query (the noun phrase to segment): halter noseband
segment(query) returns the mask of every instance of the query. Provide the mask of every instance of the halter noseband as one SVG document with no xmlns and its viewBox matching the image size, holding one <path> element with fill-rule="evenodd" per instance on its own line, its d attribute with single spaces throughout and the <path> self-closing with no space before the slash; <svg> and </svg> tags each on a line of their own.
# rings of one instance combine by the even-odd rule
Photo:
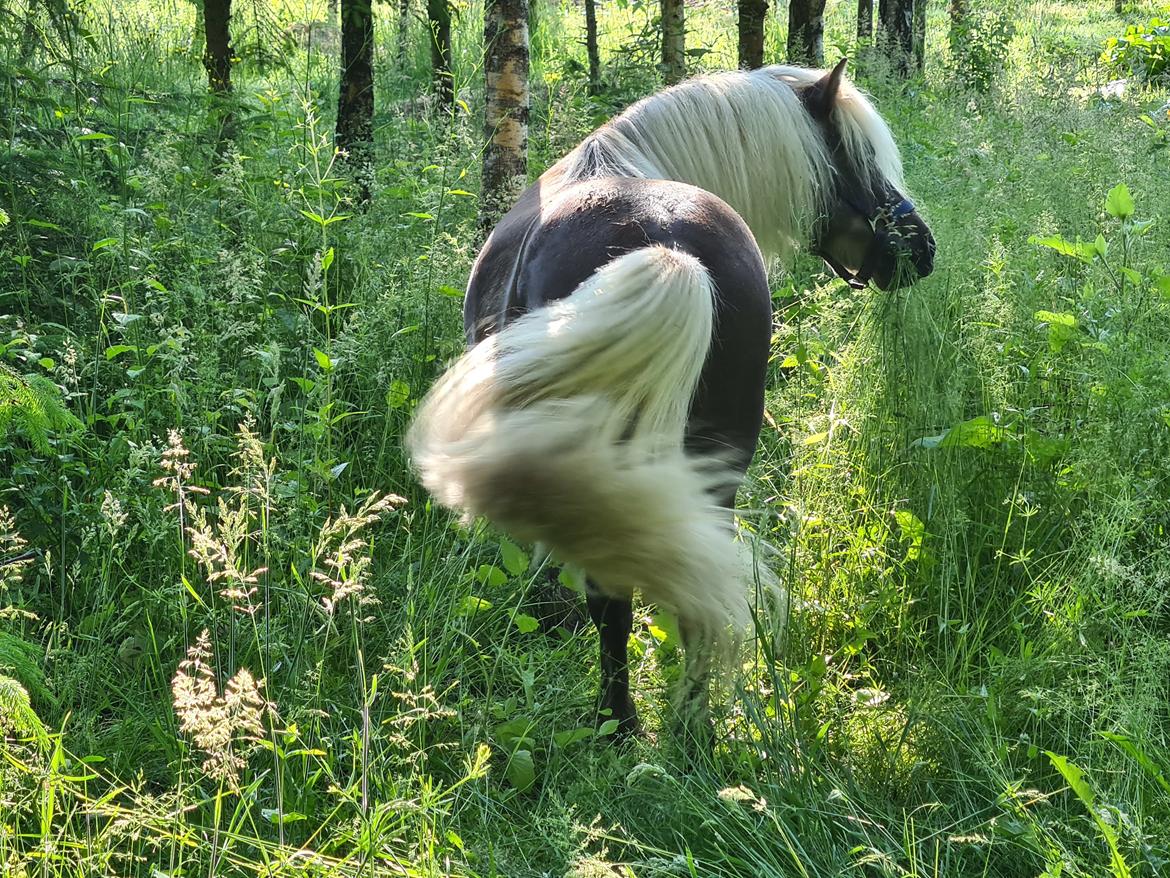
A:
<svg viewBox="0 0 1170 878">
<path fill-rule="evenodd" d="M 877 268 L 879 260 L 887 253 L 891 227 L 895 225 L 900 219 L 914 212 L 916 208 L 909 198 L 903 197 L 898 203 L 888 208 L 883 207 L 874 217 L 865 217 L 873 229 L 874 235 L 866 250 L 861 267 L 855 273 L 848 270 L 827 253 L 818 254 L 834 271 L 843 280 L 854 290 L 865 289 Z M 859 215 L 866 216 L 866 211 L 862 209 L 851 198 L 845 197 L 845 202 L 851 206 Z"/>
</svg>

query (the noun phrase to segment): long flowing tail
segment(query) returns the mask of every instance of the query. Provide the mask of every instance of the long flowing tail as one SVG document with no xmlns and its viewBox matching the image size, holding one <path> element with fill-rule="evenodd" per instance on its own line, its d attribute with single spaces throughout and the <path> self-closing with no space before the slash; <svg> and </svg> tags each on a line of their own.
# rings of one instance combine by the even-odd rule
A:
<svg viewBox="0 0 1170 878">
<path fill-rule="evenodd" d="M 735 540 L 730 511 L 716 506 L 710 496 L 734 477 L 720 462 L 687 457 L 682 448 L 687 415 L 712 338 L 715 290 L 706 269 L 696 257 L 654 245 L 620 257 L 601 268 L 566 298 L 521 318 L 470 350 L 446 373 L 422 403 L 406 441 L 423 483 L 442 505 L 487 518 L 521 540 L 546 543 L 560 559 L 582 566 L 603 592 L 621 598 L 639 589 L 647 599 L 672 610 L 713 644 L 724 642 L 726 633 L 750 626 L 751 549 Z"/>
</svg>

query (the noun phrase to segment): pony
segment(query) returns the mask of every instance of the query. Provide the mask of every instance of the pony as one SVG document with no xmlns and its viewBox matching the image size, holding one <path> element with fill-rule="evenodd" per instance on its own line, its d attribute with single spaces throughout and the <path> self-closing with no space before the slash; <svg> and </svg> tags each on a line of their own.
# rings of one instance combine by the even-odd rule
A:
<svg viewBox="0 0 1170 878">
<path fill-rule="evenodd" d="M 733 514 L 737 485 L 752 459 L 762 423 L 773 314 L 765 257 L 778 258 L 806 245 L 853 288 L 897 289 L 932 273 L 936 245 L 929 228 L 905 193 L 900 155 L 889 129 L 867 98 L 844 77 L 845 60 L 828 72 L 781 65 L 694 78 L 641 100 L 595 131 L 527 188 L 490 234 L 473 265 L 463 305 L 469 348 L 422 400 L 405 442 L 423 486 L 445 507 L 485 518 L 520 540 L 540 544 L 587 573 L 586 602 L 600 639 L 599 721 L 616 720 L 615 741 L 639 732 L 639 719 L 630 691 L 627 653 L 633 593 L 676 614 L 686 659 L 681 693 L 698 730 L 709 729 L 708 690 L 714 657 L 752 624 L 750 595 L 762 576 L 749 545 L 736 539 Z"/>
</svg>

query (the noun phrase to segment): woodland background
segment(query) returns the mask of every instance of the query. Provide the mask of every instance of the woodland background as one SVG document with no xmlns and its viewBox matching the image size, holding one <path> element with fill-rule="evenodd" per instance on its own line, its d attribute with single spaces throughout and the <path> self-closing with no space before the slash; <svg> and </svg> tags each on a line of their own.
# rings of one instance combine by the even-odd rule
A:
<svg viewBox="0 0 1170 878">
<path fill-rule="evenodd" d="M 645 2 L 390 4 L 223 0 L 2 0 L 0 19 L 0 862 L 6 875 L 1134 876 L 1170 873 L 1170 156 L 1170 10 L 1156 3 L 1089 0 L 855 2 L 701 3 Z M 434 509 L 411 479 L 400 442 L 415 403 L 461 346 L 460 292 L 484 231 L 517 191 L 613 113 L 675 77 L 755 62 L 848 58 L 902 145 L 910 188 L 940 242 L 936 274 L 899 294 L 854 293 L 806 255 L 776 267 L 774 347 L 765 438 L 740 502 L 778 546 L 794 607 L 782 651 L 749 655 L 710 764 L 683 771 L 666 692 L 680 665 L 670 621 L 642 607 L 631 645 L 646 739 L 614 749 L 593 726 L 596 640 L 587 627 L 542 617 L 536 600 L 547 578 L 520 545 Z M 508 92 L 484 89 L 485 69 L 526 72 Z"/>
</svg>

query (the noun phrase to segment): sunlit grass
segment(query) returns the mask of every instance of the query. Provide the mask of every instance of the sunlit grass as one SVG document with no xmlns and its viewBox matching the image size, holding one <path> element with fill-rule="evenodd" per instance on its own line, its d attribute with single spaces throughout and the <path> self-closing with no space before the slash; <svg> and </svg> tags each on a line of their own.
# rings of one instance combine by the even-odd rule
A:
<svg viewBox="0 0 1170 878">
<path fill-rule="evenodd" d="M 985 95 L 961 89 L 948 53 L 945 7 L 931 5 L 927 81 L 905 89 L 873 72 L 866 84 L 903 146 L 910 188 L 941 243 L 936 274 L 903 293 L 855 295 L 802 256 L 776 275 L 777 326 L 766 432 L 742 501 L 773 542 L 794 609 L 778 653 L 762 640 L 718 721 L 720 740 L 709 763 L 686 767 L 668 694 L 679 656 L 650 608 L 640 608 L 631 651 L 646 738 L 617 751 L 592 735 L 596 641 L 589 631 L 532 631 L 529 601 L 546 574 L 489 529 L 454 524 L 412 484 L 399 442 L 415 401 L 462 343 L 458 296 L 472 259 L 480 132 L 478 4 L 463 8 L 455 39 L 460 106 L 450 122 L 420 101 L 428 55 L 416 19 L 405 70 L 395 67 L 397 7 L 378 3 L 379 172 L 372 210 L 354 212 L 329 147 L 336 72 L 327 57 L 235 67 L 242 130 L 236 152 L 216 156 L 199 63 L 191 56 L 189 3 L 91 5 L 88 40 L 44 74 L 19 67 L 15 41 L 1 52 L 8 115 L 0 203 L 0 343 L 6 365 L 51 377 L 86 428 L 43 454 L 16 434 L 0 440 L 0 497 L 34 554 L 18 578 L 0 566 L 0 709 L 6 737 L 0 767 L 0 861 L 12 875 L 1052 875 L 1122 875 L 1102 822 L 1133 875 L 1156 873 L 1170 856 L 1168 597 L 1170 405 L 1166 146 L 1140 117 L 1167 102 L 1165 87 L 1101 96 L 1100 43 L 1122 26 L 1110 3 L 1034 2 L 1013 10 L 1004 66 Z M 602 55 L 610 90 L 597 100 L 584 95 L 581 10 L 571 4 L 536 10 L 532 166 L 542 169 L 610 113 L 655 86 L 653 7 L 602 5 Z M 172 680 L 206 628 L 219 717 L 230 680 L 246 667 L 277 712 L 224 744 L 237 776 L 209 771 L 206 750 L 172 710 Z M 726 5 L 687 8 L 696 70 L 734 65 L 734 11 Z M 831 3 L 826 53 L 853 53 L 852 3 Z M 1091 241 L 1101 232 L 1108 256 L 1080 262 L 1028 237 Z M 161 464 L 173 429 L 188 451 L 184 500 Z M 1126 183 L 1142 233 L 1105 210 L 1107 192 Z M 336 528 L 386 492 L 406 499 L 351 532 Z M 325 2 L 273 8 L 281 26 L 325 17 Z M 768 59 L 782 58 L 784 9 L 769 14 Z M 1083 770 L 1087 789 L 1073 785 L 1049 752 Z"/>
</svg>

